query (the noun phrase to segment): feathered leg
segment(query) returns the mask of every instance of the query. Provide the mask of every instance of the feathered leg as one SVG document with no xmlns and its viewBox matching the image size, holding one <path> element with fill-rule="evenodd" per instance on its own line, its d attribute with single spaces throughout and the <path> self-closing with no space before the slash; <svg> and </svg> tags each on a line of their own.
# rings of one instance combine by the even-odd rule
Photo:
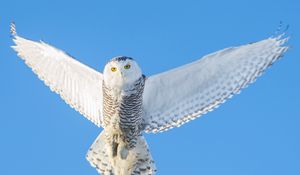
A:
<svg viewBox="0 0 300 175">
<path fill-rule="evenodd" d="M 87 154 L 87 159 L 91 164 L 92 166 L 96 168 L 98 172 L 104 175 L 154 175 L 156 172 L 155 164 L 149 151 L 148 146 L 143 136 L 138 137 L 136 146 L 132 149 L 127 149 L 124 142 L 119 142 L 116 148 L 116 155 L 114 156 L 109 155 L 109 151 L 108 150 L 112 148 L 112 145 L 108 145 L 105 139 L 106 139 L 104 130 L 98 137 L 89 150 Z"/>
</svg>

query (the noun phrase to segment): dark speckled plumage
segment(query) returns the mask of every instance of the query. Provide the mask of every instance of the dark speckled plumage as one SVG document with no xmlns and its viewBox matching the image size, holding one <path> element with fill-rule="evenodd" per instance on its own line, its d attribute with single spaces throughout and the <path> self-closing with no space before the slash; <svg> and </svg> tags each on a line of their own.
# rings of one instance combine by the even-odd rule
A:
<svg viewBox="0 0 300 175">
<path fill-rule="evenodd" d="M 133 58 L 125 56 L 118 56 L 113 58 L 108 62 L 118 61 L 119 62 L 120 61 L 133 60 Z"/>
<path fill-rule="evenodd" d="M 132 89 L 128 90 L 127 95 L 126 94 L 117 99 L 112 91 L 112 89 L 108 88 L 103 82 L 103 114 L 104 124 L 107 126 L 113 126 L 117 130 L 119 126 L 123 134 L 120 138 L 126 143 L 127 148 L 132 148 L 135 146 L 137 137 L 140 135 L 142 128 L 142 100 L 145 81 L 145 77 L 143 76 L 135 82 Z M 112 141 L 112 138 L 107 138 Z M 117 116 L 116 118 L 113 116 Z"/>
</svg>

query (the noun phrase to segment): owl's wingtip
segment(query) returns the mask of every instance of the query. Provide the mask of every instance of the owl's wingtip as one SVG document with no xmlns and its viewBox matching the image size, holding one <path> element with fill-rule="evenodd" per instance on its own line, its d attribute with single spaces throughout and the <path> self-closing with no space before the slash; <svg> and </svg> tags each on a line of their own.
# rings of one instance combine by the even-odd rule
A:
<svg viewBox="0 0 300 175">
<path fill-rule="evenodd" d="M 274 33 L 271 38 L 273 38 L 277 40 L 281 40 L 286 38 L 290 38 L 289 34 L 288 36 L 288 31 L 290 27 L 290 25 L 288 24 L 284 24 L 281 20 L 277 28 L 277 29 Z"/>
<path fill-rule="evenodd" d="M 15 22 L 13 20 L 10 24 L 10 33 L 12 37 L 16 37 L 17 35 Z"/>
</svg>

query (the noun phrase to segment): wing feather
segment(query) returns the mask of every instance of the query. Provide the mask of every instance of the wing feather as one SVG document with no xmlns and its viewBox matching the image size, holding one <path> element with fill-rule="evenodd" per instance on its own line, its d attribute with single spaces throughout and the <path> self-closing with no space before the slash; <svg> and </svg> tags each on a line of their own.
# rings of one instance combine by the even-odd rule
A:
<svg viewBox="0 0 300 175">
<path fill-rule="evenodd" d="M 43 42 L 36 42 L 18 36 L 14 36 L 14 41 L 16 45 L 12 47 L 25 62 L 42 81 L 53 91 L 60 95 L 64 101 L 81 114 L 98 126 L 101 126 L 102 120 L 102 81 L 103 79 L 102 74 L 72 58 L 72 57 L 62 51 L 55 48 Z"/>
<path fill-rule="evenodd" d="M 143 99 L 144 114 L 143 118 L 145 122 L 145 131 L 154 133 L 165 131 L 174 127 L 178 127 L 187 122 L 205 114 L 211 111 L 230 98 L 235 94 L 239 93 L 241 89 L 253 82 L 270 66 L 284 54 L 289 48 L 283 45 L 288 39 L 281 36 L 276 37 L 272 37 L 258 42 L 237 47 L 228 48 L 203 57 L 203 58 L 194 62 L 166 72 L 151 76 L 146 80 Z"/>
</svg>

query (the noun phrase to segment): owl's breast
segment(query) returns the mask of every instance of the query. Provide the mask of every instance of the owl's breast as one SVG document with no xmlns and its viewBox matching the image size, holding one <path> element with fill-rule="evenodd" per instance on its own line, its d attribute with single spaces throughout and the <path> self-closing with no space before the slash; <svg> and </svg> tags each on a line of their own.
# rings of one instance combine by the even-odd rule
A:
<svg viewBox="0 0 300 175">
<path fill-rule="evenodd" d="M 134 83 L 131 88 L 126 90 L 110 88 L 103 83 L 103 113 L 104 125 L 109 126 L 107 125 L 114 126 L 116 129 L 119 128 L 122 130 L 126 130 L 135 126 L 140 126 L 142 117 L 142 101 L 144 85 L 144 77 L 142 77 Z"/>
</svg>

